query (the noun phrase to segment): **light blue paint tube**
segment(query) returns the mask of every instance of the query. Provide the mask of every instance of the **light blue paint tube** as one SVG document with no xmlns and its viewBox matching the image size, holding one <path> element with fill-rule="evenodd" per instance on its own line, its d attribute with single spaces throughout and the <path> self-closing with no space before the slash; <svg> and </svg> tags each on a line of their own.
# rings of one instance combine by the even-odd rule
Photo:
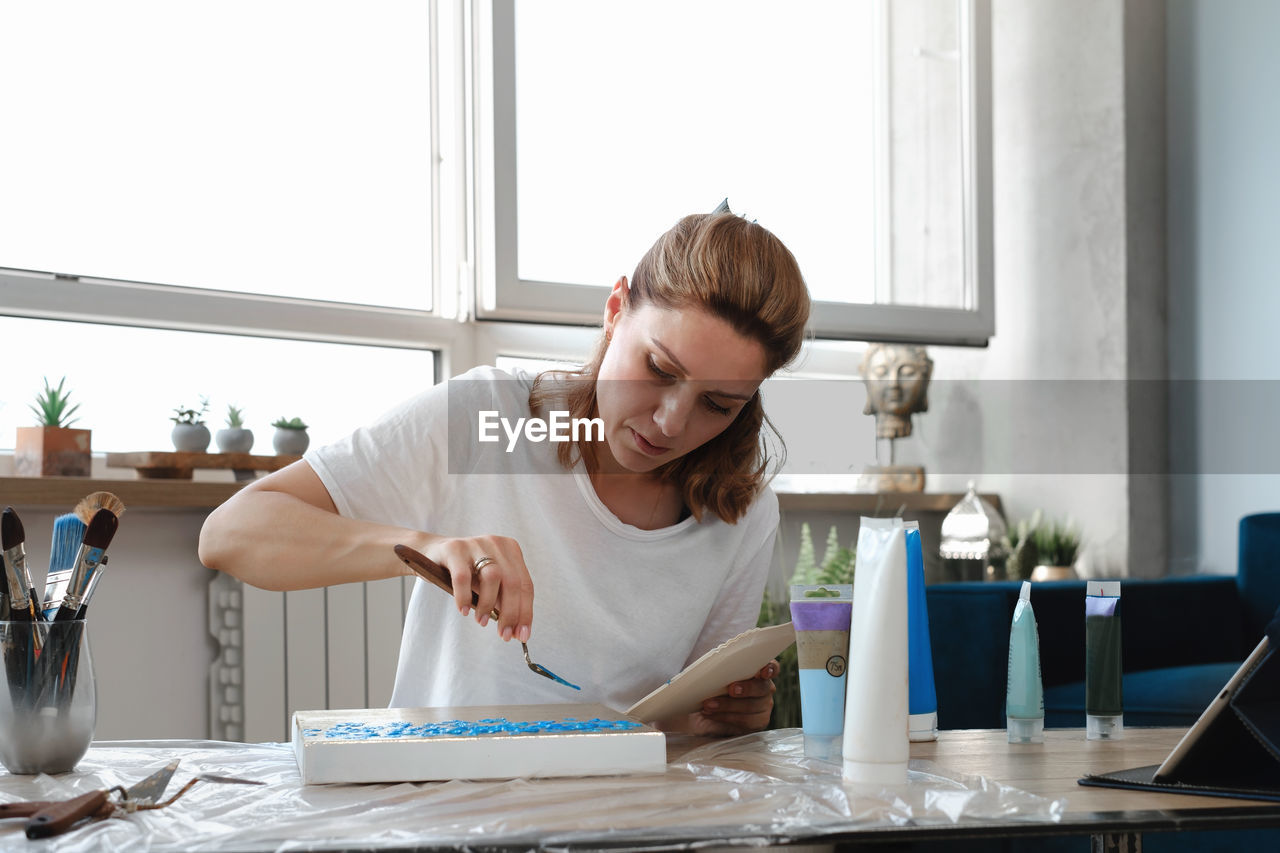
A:
<svg viewBox="0 0 1280 853">
<path fill-rule="evenodd" d="M 1037 626 L 1030 599 L 1031 583 L 1024 580 L 1013 615 L 1009 644 L 1006 707 L 1008 743 L 1043 743 L 1044 707 Z"/>
<path fill-rule="evenodd" d="M 796 634 L 798 671 L 805 756 L 839 761 L 843 724 L 853 585 L 797 585 L 790 586 L 791 599 L 790 607 Z"/>
<path fill-rule="evenodd" d="M 937 703 L 933 669 L 926 597 L 922 546 L 918 522 L 908 521 L 904 523 L 907 555 L 909 709 L 908 725 L 909 741 L 928 741 L 937 739 Z"/>
</svg>

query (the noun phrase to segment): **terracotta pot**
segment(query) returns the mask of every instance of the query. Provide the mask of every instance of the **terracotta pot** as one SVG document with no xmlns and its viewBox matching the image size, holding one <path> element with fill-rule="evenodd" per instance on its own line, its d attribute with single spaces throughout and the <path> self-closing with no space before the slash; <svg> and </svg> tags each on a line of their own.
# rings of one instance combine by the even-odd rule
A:
<svg viewBox="0 0 1280 853">
<path fill-rule="evenodd" d="M 17 476 L 31 477 L 48 476 L 72 476 L 89 477 L 91 472 L 91 430 L 83 429 L 52 427 L 19 427 L 16 431 L 14 470 Z"/>
<path fill-rule="evenodd" d="M 1077 574 L 1072 566 L 1054 566 L 1038 565 L 1033 570 L 1030 576 L 1032 582 L 1071 580 L 1077 579 Z"/>
</svg>

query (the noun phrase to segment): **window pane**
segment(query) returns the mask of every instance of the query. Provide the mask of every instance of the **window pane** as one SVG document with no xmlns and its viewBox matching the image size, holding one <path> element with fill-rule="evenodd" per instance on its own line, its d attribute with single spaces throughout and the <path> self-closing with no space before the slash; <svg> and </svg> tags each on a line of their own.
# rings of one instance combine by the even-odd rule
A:
<svg viewBox="0 0 1280 853">
<path fill-rule="evenodd" d="M 434 354 L 430 351 L 295 341 L 0 317 L 4 380 L 0 406 L 0 448 L 13 448 L 16 427 L 36 425 L 29 407 L 47 379 L 55 386 L 63 375 L 73 403 L 80 403 L 75 427 L 92 429 L 93 452 L 172 451 L 170 417 L 178 406 L 197 408 L 202 394 L 211 400 L 206 423 L 212 433 L 223 427 L 228 404 L 243 408 L 246 427 L 256 435 L 252 453 L 271 455 L 274 419 L 299 417 L 308 424 L 312 445 L 330 443 L 434 382 Z"/>
<path fill-rule="evenodd" d="M 643 0 L 602 3 L 591 0 L 517 0 L 515 22 L 517 101 L 518 276 L 523 279 L 608 286 L 631 269 L 655 238 L 681 214 L 711 210 L 727 195 L 732 209 L 773 230 L 794 252 L 817 299 L 867 302 L 874 301 L 874 2 L 807 0 L 782 5 L 764 0 Z"/>
<path fill-rule="evenodd" d="M 404 1 L 361 4 L 237 0 L 215 3 L 122 0 L 114 2 L 7 3 L 0 10 L 0 80 L 0 109 L 6 128 L 0 147 L 0 266 L 109 278 L 412 308 L 430 308 L 431 195 L 428 3 Z"/>
</svg>

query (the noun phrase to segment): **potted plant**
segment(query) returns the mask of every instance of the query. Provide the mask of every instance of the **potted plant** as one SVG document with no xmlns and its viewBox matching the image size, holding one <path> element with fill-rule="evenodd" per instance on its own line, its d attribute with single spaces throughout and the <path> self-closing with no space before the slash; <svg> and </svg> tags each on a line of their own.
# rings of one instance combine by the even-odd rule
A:
<svg viewBox="0 0 1280 853">
<path fill-rule="evenodd" d="M 65 386 L 65 375 L 54 389 L 45 377 L 43 391 L 38 394 L 30 407 L 37 419 L 37 427 L 17 427 L 14 460 L 14 468 L 16 476 L 91 476 L 91 430 L 69 428 L 77 419 L 72 416 L 80 404 L 71 405 Z"/>
<path fill-rule="evenodd" d="M 275 430 L 273 437 L 273 447 L 278 455 L 300 455 L 305 452 L 309 444 L 308 426 L 301 419 L 296 417 L 288 419 L 282 417 L 271 423 Z"/>
<path fill-rule="evenodd" d="M 242 409 L 232 405 L 228 405 L 226 420 L 226 428 L 218 430 L 215 436 L 216 443 L 220 452 L 227 453 L 247 453 L 251 450 L 254 440 L 253 432 L 244 426 Z"/>
<path fill-rule="evenodd" d="M 1071 580 L 1077 577 L 1074 564 L 1079 554 L 1081 542 L 1080 534 L 1069 524 L 1061 526 L 1053 522 L 1036 526 L 1030 533 L 1031 542 L 1034 547 L 1038 563 L 1031 573 L 1030 580 L 1034 582 L 1054 580 Z"/>
<path fill-rule="evenodd" d="M 174 409 L 174 415 L 170 418 L 175 425 L 171 432 L 171 439 L 176 450 L 184 452 L 205 453 L 211 441 L 211 435 L 205 423 L 204 418 L 208 411 L 208 399 L 201 396 L 199 410 L 181 406 Z"/>
</svg>

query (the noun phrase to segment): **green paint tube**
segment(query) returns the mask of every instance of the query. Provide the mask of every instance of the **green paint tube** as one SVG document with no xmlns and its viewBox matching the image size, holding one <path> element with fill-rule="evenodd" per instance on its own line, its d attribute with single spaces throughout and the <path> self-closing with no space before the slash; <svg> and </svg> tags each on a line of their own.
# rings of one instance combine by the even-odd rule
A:
<svg viewBox="0 0 1280 853">
<path fill-rule="evenodd" d="M 1085 684 L 1086 730 L 1088 740 L 1123 738 L 1122 658 L 1119 581 L 1088 581 L 1086 591 L 1085 609 L 1086 629 L 1086 661 Z"/>
</svg>

